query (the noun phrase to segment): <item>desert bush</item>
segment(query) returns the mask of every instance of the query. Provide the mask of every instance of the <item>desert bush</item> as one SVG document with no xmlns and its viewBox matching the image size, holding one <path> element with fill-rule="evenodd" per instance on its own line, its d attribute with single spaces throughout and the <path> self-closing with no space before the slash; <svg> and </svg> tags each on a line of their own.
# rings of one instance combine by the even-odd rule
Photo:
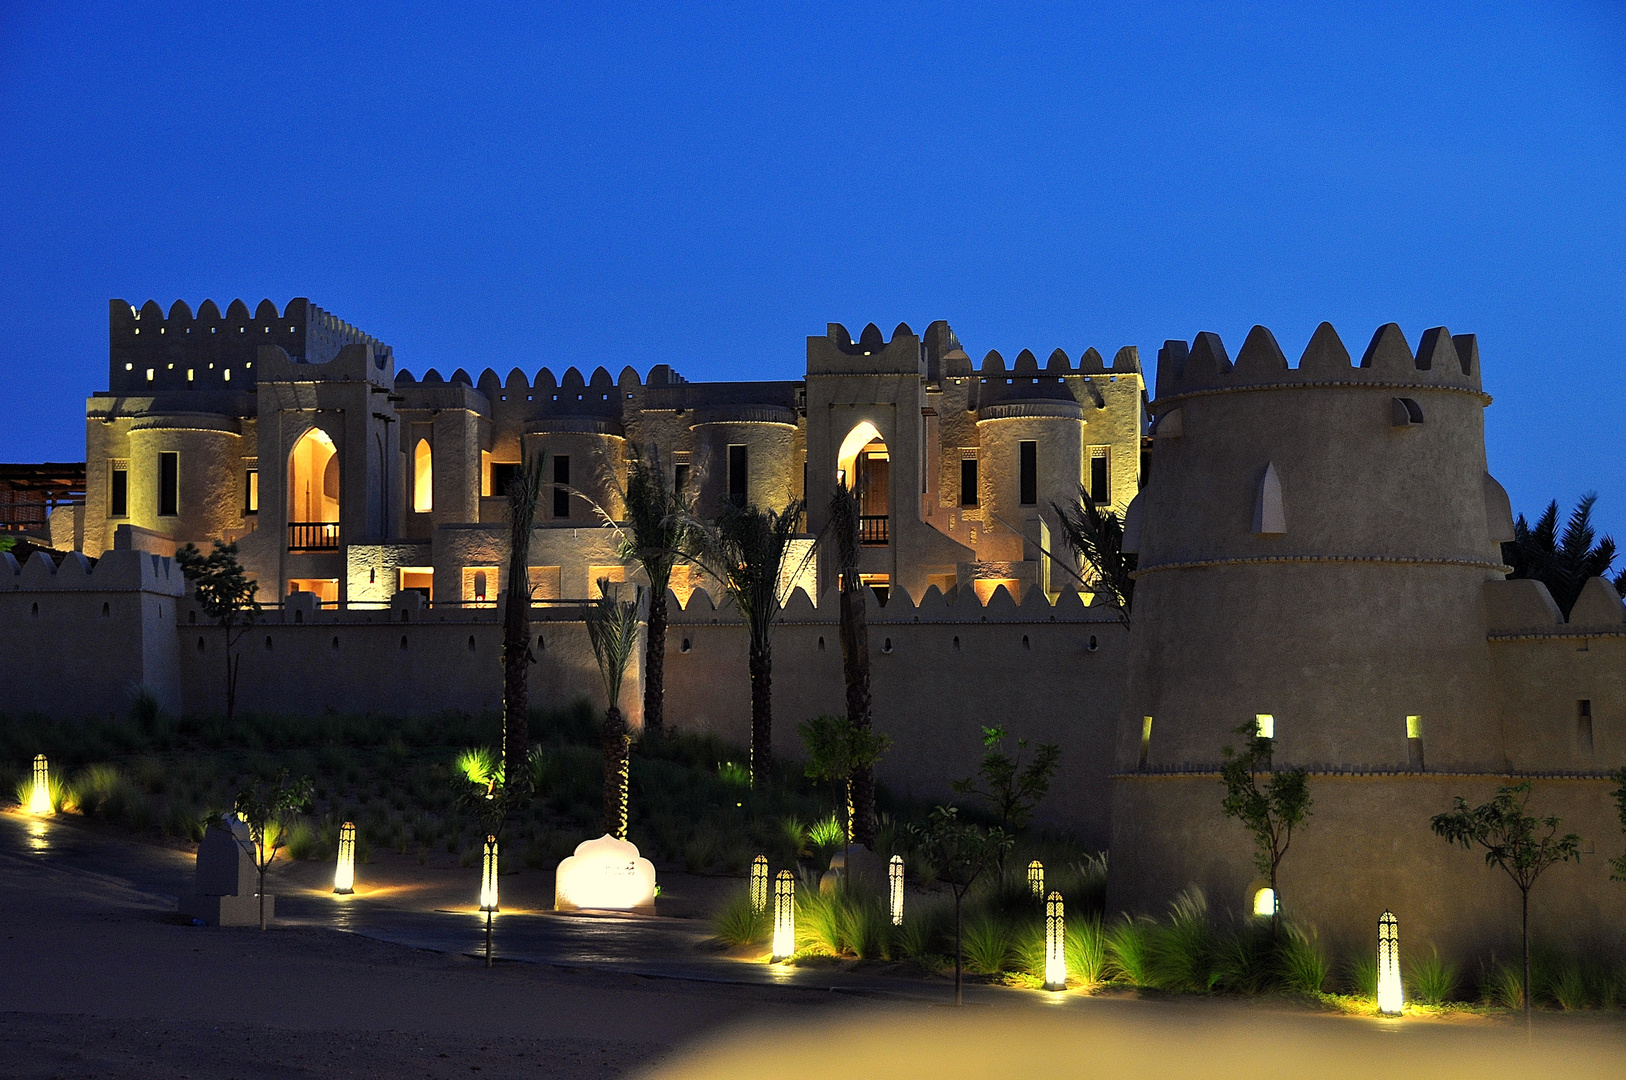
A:
<svg viewBox="0 0 1626 1080">
<path fill-rule="evenodd" d="M 1148 947 L 1152 985 L 1171 991 L 1200 992 L 1209 990 L 1212 947 L 1212 934 L 1209 927 L 1206 897 L 1200 889 L 1192 888 L 1180 892 L 1172 903 L 1167 923 L 1158 925 L 1149 934 Z"/>
<path fill-rule="evenodd" d="M 1105 933 L 1107 969 L 1114 980 L 1144 987 L 1156 987 L 1151 941 L 1157 927 L 1155 920 L 1145 916 L 1135 917 L 1124 915 L 1110 924 Z"/>
<path fill-rule="evenodd" d="M 1406 963 L 1405 984 L 1410 998 L 1419 1003 L 1436 1007 L 1454 998 L 1459 982 L 1459 972 L 1456 966 L 1441 956 L 1435 946 L 1430 946 L 1428 952 L 1415 955 Z"/>
<path fill-rule="evenodd" d="M 821 852 L 832 851 L 843 847 L 846 839 L 845 829 L 833 813 L 827 818 L 816 821 L 808 830 L 808 838 L 811 844 Z"/>
<path fill-rule="evenodd" d="M 1106 981 L 1107 971 L 1107 957 L 1106 936 L 1102 920 L 1099 915 L 1091 913 L 1080 917 L 1069 917 L 1066 922 L 1064 940 L 1064 953 L 1070 978 L 1078 980 L 1088 990 L 1093 990 Z"/>
<path fill-rule="evenodd" d="M 284 838 L 284 844 L 288 857 L 295 860 L 309 860 L 319 857 L 322 852 L 321 839 L 317 827 L 307 818 L 297 818 L 288 826 Z"/>
<path fill-rule="evenodd" d="M 1379 974 L 1378 962 L 1374 953 L 1369 950 L 1364 950 L 1345 963 L 1345 987 L 1354 996 L 1375 999 Z"/>
<path fill-rule="evenodd" d="M 1247 916 L 1217 937 L 1209 975 L 1210 988 L 1234 993 L 1257 994 L 1269 988 L 1275 977 L 1273 962 L 1274 950 L 1268 920 Z"/>
<path fill-rule="evenodd" d="M 1312 995 L 1321 993 L 1329 971 L 1329 962 L 1314 930 L 1293 923 L 1284 927 L 1278 949 L 1277 964 L 1282 988 L 1288 992 Z"/>
<path fill-rule="evenodd" d="M 1017 967 L 1017 948 L 1021 932 L 1020 924 L 997 913 L 985 912 L 966 920 L 963 930 L 963 949 L 967 970 L 978 974 L 995 975 Z"/>
<path fill-rule="evenodd" d="M 1522 969 L 1520 965 L 1503 961 L 1498 963 L 1493 957 L 1482 967 L 1479 983 L 1481 997 L 1488 1004 L 1513 1009 L 1522 1008 Z"/>
<path fill-rule="evenodd" d="M 767 942 L 772 930 L 772 910 L 757 911 L 753 908 L 748 888 L 733 891 L 726 902 L 712 917 L 711 924 L 714 936 L 721 943 L 731 946 L 743 946 Z"/>
<path fill-rule="evenodd" d="M 900 957 L 922 961 L 935 960 L 951 947 L 953 914 L 951 906 L 941 902 L 928 902 L 906 907 L 902 925 L 895 929 L 896 952 Z"/>
</svg>

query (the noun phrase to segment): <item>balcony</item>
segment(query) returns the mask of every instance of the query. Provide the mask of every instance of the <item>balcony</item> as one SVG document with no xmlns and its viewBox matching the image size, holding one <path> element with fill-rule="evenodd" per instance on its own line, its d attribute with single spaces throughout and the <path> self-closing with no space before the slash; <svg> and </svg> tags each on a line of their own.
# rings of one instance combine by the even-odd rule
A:
<svg viewBox="0 0 1626 1080">
<path fill-rule="evenodd" d="M 886 546 L 889 541 L 888 523 L 890 518 L 886 515 L 860 515 L 859 522 L 860 542 L 862 546 Z"/>
<path fill-rule="evenodd" d="M 336 522 L 291 522 L 288 527 L 289 531 L 288 551 L 323 551 L 340 549 L 340 525 Z"/>
</svg>

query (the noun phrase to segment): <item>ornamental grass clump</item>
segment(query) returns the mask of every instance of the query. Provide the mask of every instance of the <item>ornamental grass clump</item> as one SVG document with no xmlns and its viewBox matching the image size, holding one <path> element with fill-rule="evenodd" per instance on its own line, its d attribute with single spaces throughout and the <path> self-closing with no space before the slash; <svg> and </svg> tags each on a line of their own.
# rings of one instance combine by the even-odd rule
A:
<svg viewBox="0 0 1626 1080">
<path fill-rule="evenodd" d="M 713 917 L 711 925 L 715 939 L 722 944 L 732 947 L 766 944 L 772 930 L 772 914 L 771 905 L 761 910 L 754 908 L 748 887 L 732 892 L 729 898 Z"/>
<path fill-rule="evenodd" d="M 1321 993 L 1330 969 L 1329 961 L 1314 930 L 1287 922 L 1280 939 L 1277 960 L 1281 988 L 1290 993 L 1315 996 Z"/>
<path fill-rule="evenodd" d="M 1405 983 L 1408 998 L 1417 1003 L 1430 1006 L 1439 1006 L 1454 998 L 1459 984 L 1459 968 L 1441 956 L 1436 947 L 1430 946 L 1428 952 L 1414 954 L 1406 964 Z"/>
<path fill-rule="evenodd" d="M 1157 984 L 1153 966 L 1152 939 L 1157 929 L 1156 921 L 1148 917 L 1123 915 L 1109 925 L 1105 934 L 1107 969 L 1112 980 L 1140 987 L 1155 988 Z"/>
<path fill-rule="evenodd" d="M 1107 980 L 1107 958 L 1106 935 L 1102 920 L 1097 914 L 1068 919 L 1065 926 L 1064 954 L 1070 979 L 1076 979 L 1086 991 L 1094 991 Z"/>
<path fill-rule="evenodd" d="M 1181 891 L 1171 904 L 1168 922 L 1156 926 L 1149 934 L 1148 951 L 1152 984 L 1161 989 L 1179 992 L 1205 992 L 1211 988 L 1210 972 L 1214 938 L 1209 926 L 1206 897 L 1199 888 Z"/>
<path fill-rule="evenodd" d="M 993 913 L 986 913 L 966 920 L 963 932 L 963 948 L 967 969 L 974 974 L 998 975 L 1018 967 L 1017 952 L 1020 929 L 1012 920 Z"/>
</svg>

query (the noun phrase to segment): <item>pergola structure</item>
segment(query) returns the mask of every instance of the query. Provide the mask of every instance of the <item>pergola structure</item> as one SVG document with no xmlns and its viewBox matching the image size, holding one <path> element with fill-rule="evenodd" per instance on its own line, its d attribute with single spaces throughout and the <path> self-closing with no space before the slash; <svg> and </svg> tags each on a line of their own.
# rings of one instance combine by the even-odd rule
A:
<svg viewBox="0 0 1626 1080">
<path fill-rule="evenodd" d="M 50 511 L 56 506 L 84 501 L 86 486 L 86 465 L 79 463 L 0 464 L 0 532 L 29 532 L 42 533 L 47 530 Z"/>
</svg>

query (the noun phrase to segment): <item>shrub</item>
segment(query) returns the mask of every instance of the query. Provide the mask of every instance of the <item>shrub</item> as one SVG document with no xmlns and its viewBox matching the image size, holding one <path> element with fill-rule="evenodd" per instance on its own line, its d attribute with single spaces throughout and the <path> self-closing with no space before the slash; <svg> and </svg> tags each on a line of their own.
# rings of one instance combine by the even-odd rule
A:
<svg viewBox="0 0 1626 1080">
<path fill-rule="evenodd" d="M 837 907 L 841 915 L 841 927 L 843 946 L 861 959 L 891 958 L 893 948 L 890 915 L 878 896 L 863 889 L 839 888 L 837 892 Z"/>
<path fill-rule="evenodd" d="M 967 969 L 973 973 L 996 975 L 1015 967 L 1017 946 L 1021 930 L 1020 924 L 994 913 L 985 913 L 965 921 L 962 938 L 962 946 Z"/>
<path fill-rule="evenodd" d="M 918 905 L 912 910 L 906 907 L 903 923 L 894 932 L 897 954 L 905 958 L 924 961 L 941 955 L 945 949 L 944 940 L 952 931 L 952 910 L 944 903 Z"/>
<path fill-rule="evenodd" d="M 843 847 L 846 839 L 845 829 L 833 813 L 830 817 L 814 823 L 808 830 L 808 838 L 815 847 L 821 850 L 830 850 Z"/>
<path fill-rule="evenodd" d="M 1564 1010 L 1575 1010 L 1584 1008 L 1591 1004 L 1592 996 L 1580 963 L 1573 958 L 1564 958 L 1556 963 L 1549 975 L 1546 988 L 1555 1002 Z"/>
<path fill-rule="evenodd" d="M 76 776 L 73 783 L 73 800 L 84 815 L 117 816 L 108 812 L 109 805 L 115 801 L 127 799 L 133 790 L 128 778 L 116 766 L 109 764 L 96 764 L 87 767 Z"/>
<path fill-rule="evenodd" d="M 1439 955 L 1437 948 L 1431 946 L 1427 954 L 1418 954 L 1406 964 L 1406 983 L 1411 999 L 1424 1005 L 1437 1006 L 1454 997 L 1459 981 L 1459 974 L 1456 966 Z"/>
<path fill-rule="evenodd" d="M 1135 917 L 1124 915 L 1107 929 L 1105 936 L 1107 960 L 1107 969 L 1113 978 L 1139 987 L 1155 987 L 1156 981 L 1153 967 L 1151 939 L 1157 928 L 1155 920 L 1145 916 Z"/>
<path fill-rule="evenodd" d="M 78 808 L 77 791 L 55 770 L 51 770 L 48 787 L 51 806 L 54 812 L 60 812 L 65 808 Z M 18 804 L 24 807 L 28 806 L 32 797 L 34 784 L 31 769 L 15 786 L 15 794 Z"/>
<path fill-rule="evenodd" d="M 743 946 L 766 942 L 772 930 L 772 910 L 757 911 L 753 908 L 748 888 L 735 891 L 713 917 L 711 923 L 715 939 L 728 946 Z"/>
<path fill-rule="evenodd" d="M 748 766 L 732 761 L 726 761 L 718 764 L 717 769 L 717 777 L 723 783 L 731 786 L 745 788 L 750 786 L 750 776 Z"/>
<path fill-rule="evenodd" d="M 307 860 L 317 858 L 321 854 L 322 846 L 318 830 L 307 818 L 298 818 L 292 822 L 286 831 L 284 843 L 288 857 L 294 860 Z"/>
<path fill-rule="evenodd" d="M 1206 897 L 1199 888 L 1191 888 L 1181 892 L 1171 904 L 1169 923 L 1151 932 L 1148 943 L 1151 973 L 1155 985 L 1163 989 L 1179 991 L 1207 991 L 1210 987 L 1212 936 L 1208 923 Z"/>
<path fill-rule="evenodd" d="M 1218 937 L 1209 974 L 1209 987 L 1237 993 L 1256 994 L 1267 989 L 1273 979 L 1273 948 L 1268 920 L 1247 916 L 1228 931 Z"/>
<path fill-rule="evenodd" d="M 1086 990 L 1093 990 L 1107 980 L 1107 957 L 1106 936 L 1101 918 L 1093 913 L 1082 917 L 1067 919 L 1064 938 L 1064 953 L 1070 978 L 1079 980 Z"/>
<path fill-rule="evenodd" d="M 1482 969 L 1479 982 L 1481 996 L 1486 1003 L 1512 1009 L 1522 1008 L 1522 969 L 1520 965 L 1507 962 L 1497 962 L 1494 958 Z"/>
<path fill-rule="evenodd" d="M 1329 971 L 1329 963 L 1314 931 L 1290 924 L 1284 929 L 1277 956 L 1278 966 L 1282 987 L 1289 992 L 1313 995 L 1321 993 Z"/>
<path fill-rule="evenodd" d="M 796 946 L 798 952 L 838 956 L 845 951 L 844 919 L 834 892 L 824 893 L 820 891 L 817 875 L 804 874 L 798 883 L 795 898 Z"/>
<path fill-rule="evenodd" d="M 1378 960 L 1373 952 L 1366 950 L 1358 954 L 1345 965 L 1345 979 L 1348 990 L 1353 995 L 1366 998 L 1375 999 L 1379 974 Z"/>
<path fill-rule="evenodd" d="M 809 831 L 806 825 L 795 815 L 788 815 L 781 820 L 781 829 L 784 839 L 792 849 L 794 859 L 811 856 Z"/>
</svg>

